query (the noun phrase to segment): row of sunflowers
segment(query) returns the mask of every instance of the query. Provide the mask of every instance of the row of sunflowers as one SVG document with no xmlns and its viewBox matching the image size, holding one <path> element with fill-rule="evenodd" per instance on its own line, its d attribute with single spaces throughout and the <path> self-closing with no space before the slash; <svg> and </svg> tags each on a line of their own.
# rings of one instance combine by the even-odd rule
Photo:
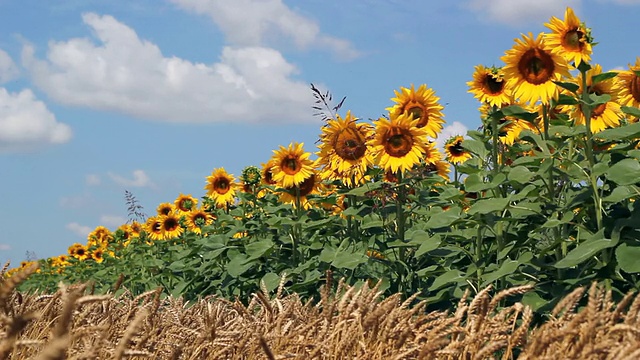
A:
<svg viewBox="0 0 640 360">
<path fill-rule="evenodd" d="M 481 104 L 482 131 L 494 140 L 493 163 L 478 157 L 467 144 L 462 133 L 447 139 L 442 150 L 437 148 L 434 141 L 442 131 L 445 123 L 442 105 L 434 90 L 425 85 L 404 87 L 394 91 L 393 104 L 386 108 L 388 115 L 373 121 L 364 121 L 347 112 L 343 117 L 336 112 L 341 108 L 326 106 L 326 123 L 322 126 L 315 160 L 302 143 L 293 143 L 273 151 L 273 156 L 259 168 L 252 166 L 245 168 L 238 179 L 223 168 L 214 169 L 206 179 L 206 194 L 200 200 L 190 195 L 180 194 L 173 203 L 159 204 L 156 215 L 145 219 L 133 220 L 113 231 L 101 226 L 89 233 L 86 245 L 77 243 L 69 246 L 68 253 L 44 260 L 53 271 L 58 272 L 79 262 L 103 262 L 106 257 L 118 258 L 120 251 L 138 239 L 149 245 L 162 241 L 180 241 L 187 233 L 206 238 L 210 229 L 216 226 L 217 215 L 243 205 L 238 199 L 238 193 L 253 193 L 256 202 L 268 194 L 301 211 L 320 207 L 336 217 L 347 208 L 345 194 L 355 188 L 381 181 L 396 185 L 418 173 L 437 177 L 439 182 L 454 184 L 469 200 L 481 197 L 478 193 L 466 192 L 462 170 L 468 161 L 475 158 L 481 166 L 495 169 L 500 166 L 508 166 L 513 159 L 535 153 L 536 148 L 521 152 L 517 146 L 524 131 L 549 136 L 550 125 L 585 126 L 588 141 L 575 145 L 601 150 L 610 150 L 615 144 L 596 144 L 592 134 L 638 121 L 640 102 L 640 57 L 628 69 L 603 72 L 600 65 L 590 65 L 593 42 L 590 29 L 568 8 L 563 19 L 553 17 L 545 26 L 551 31 L 534 36 L 530 33 L 515 41 L 515 45 L 502 56 L 503 66 L 476 66 L 472 79 L 468 83 L 469 91 Z M 588 108 L 580 99 L 596 99 L 596 107 Z M 20 267 L 7 271 L 8 276 L 32 262 L 24 261 Z M 241 231 L 232 236 L 239 238 L 250 236 L 247 232 Z M 378 258 L 383 256 L 372 249 L 366 255 Z M 318 103 L 327 102 L 318 91 Z M 496 114 L 501 115 L 495 124 Z"/>
</svg>

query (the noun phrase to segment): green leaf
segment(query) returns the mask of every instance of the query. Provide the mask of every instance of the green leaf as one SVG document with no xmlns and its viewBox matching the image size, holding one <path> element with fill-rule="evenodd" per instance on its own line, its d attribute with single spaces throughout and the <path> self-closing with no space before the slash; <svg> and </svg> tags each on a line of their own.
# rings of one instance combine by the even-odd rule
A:
<svg viewBox="0 0 640 360">
<path fill-rule="evenodd" d="M 618 127 L 605 130 L 593 135 L 596 138 L 612 141 L 617 140 L 640 137 L 640 122 L 637 123 L 629 124 L 625 126 Z"/>
<path fill-rule="evenodd" d="M 482 159 L 486 159 L 489 153 L 487 147 L 488 145 L 484 142 L 476 140 L 469 139 L 465 139 L 462 143 L 462 147 L 477 155 Z"/>
<path fill-rule="evenodd" d="M 492 212 L 501 211 L 505 209 L 508 205 L 511 199 L 508 198 L 494 198 L 490 199 L 482 199 L 477 201 L 471 206 L 467 212 L 469 215 L 480 214 L 487 214 Z"/>
<path fill-rule="evenodd" d="M 382 185 L 382 182 L 376 182 L 378 183 L 366 184 L 361 186 L 353 189 L 346 193 L 347 195 L 362 196 L 366 195 L 368 192 L 379 189 Z"/>
<path fill-rule="evenodd" d="M 245 246 L 245 250 L 250 259 L 256 259 L 263 256 L 273 249 L 275 244 L 269 239 L 262 239 L 256 242 L 253 242 Z"/>
<path fill-rule="evenodd" d="M 630 246 L 627 244 L 622 244 L 616 249 L 615 253 L 618 264 L 622 270 L 628 273 L 636 273 L 640 272 L 640 261 L 637 260 L 640 259 L 640 246 Z"/>
<path fill-rule="evenodd" d="M 365 222 L 359 227 L 362 229 L 367 229 L 377 227 L 383 227 L 384 224 L 382 220 L 373 220 L 371 221 Z"/>
<path fill-rule="evenodd" d="M 462 271 L 455 269 L 453 269 L 439 276 L 435 279 L 433 283 L 428 289 L 429 291 L 433 291 L 438 289 L 448 284 L 453 283 L 457 283 L 464 280 L 466 277 Z"/>
<path fill-rule="evenodd" d="M 571 92 L 575 93 L 578 91 L 579 87 L 579 85 L 574 83 L 568 82 L 566 82 L 554 81 L 555 84 Z"/>
<path fill-rule="evenodd" d="M 508 177 L 509 181 L 511 181 L 522 184 L 528 183 L 529 181 L 535 174 L 533 173 L 524 166 L 516 166 L 509 171 Z"/>
<path fill-rule="evenodd" d="M 415 232 L 414 231 L 411 242 L 420 244 L 420 246 L 414 255 L 417 257 L 436 249 L 440 246 L 441 240 L 439 235 L 431 236 L 427 233 L 423 231 L 419 230 Z"/>
<path fill-rule="evenodd" d="M 557 101 L 556 100 L 556 105 L 575 105 L 579 103 L 575 97 L 564 94 L 560 94 Z"/>
<path fill-rule="evenodd" d="M 592 86 L 600 82 L 613 78 L 617 76 L 617 73 L 615 72 L 607 72 L 598 74 L 592 76 Z"/>
<path fill-rule="evenodd" d="M 640 163 L 637 161 L 639 160 L 627 158 L 622 160 L 611 166 L 611 168 L 609 169 L 607 178 L 612 181 L 619 185 L 628 185 L 640 182 Z"/>
<path fill-rule="evenodd" d="M 359 265 L 367 262 L 368 258 L 367 256 L 361 253 L 352 253 L 345 251 L 339 251 L 336 255 L 331 265 L 339 269 L 346 269 L 353 270 Z"/>
<path fill-rule="evenodd" d="M 538 293 L 534 292 L 529 292 L 525 294 L 524 294 L 521 301 L 524 305 L 530 306 L 533 311 L 537 310 L 541 307 L 549 303 L 549 301 L 542 298 Z"/>
<path fill-rule="evenodd" d="M 467 176 L 464 182 L 464 187 L 466 192 L 480 192 L 487 189 L 489 187 L 488 183 L 485 183 L 482 175 L 477 173 L 475 174 L 471 174 Z"/>
<path fill-rule="evenodd" d="M 241 256 L 235 256 L 227 265 L 226 269 L 228 274 L 233 278 L 237 278 L 248 270 L 254 265 L 254 261 L 249 261 L 245 257 Z"/>
<path fill-rule="evenodd" d="M 621 106 L 621 109 L 625 114 L 640 118 L 640 109 L 635 107 Z"/>
<path fill-rule="evenodd" d="M 603 198 L 603 202 L 617 203 L 621 201 L 629 198 L 635 196 L 640 195 L 640 192 L 636 186 L 630 185 L 625 186 L 618 186 L 614 188 L 610 195 Z"/>
<path fill-rule="evenodd" d="M 517 105 L 511 105 L 501 109 L 502 114 L 505 116 L 511 116 L 531 122 L 535 120 L 538 116 L 538 112 L 529 112 Z"/>
<path fill-rule="evenodd" d="M 600 95 L 594 93 L 590 93 L 592 94 L 589 94 L 589 102 L 587 102 L 587 104 L 593 107 L 597 106 L 598 105 L 604 104 L 610 101 L 611 101 L 611 95 L 605 93 Z"/>
<path fill-rule="evenodd" d="M 521 262 L 514 260 L 506 260 L 501 266 L 498 270 L 483 275 L 482 278 L 484 281 L 481 287 L 484 287 L 496 280 L 497 280 L 507 275 L 514 273 L 517 269 Z"/>
<path fill-rule="evenodd" d="M 325 247 L 320 254 L 318 258 L 319 261 L 327 263 L 331 263 L 335 257 L 336 251 L 336 249 L 332 247 Z"/>
<path fill-rule="evenodd" d="M 567 254 L 564 258 L 557 262 L 554 266 L 557 268 L 569 268 L 578 265 L 583 262 L 592 257 L 602 250 L 615 246 L 617 242 L 614 242 L 613 240 L 600 237 L 595 237 L 581 243 Z M 602 231 L 599 231 L 600 236 L 603 236 Z"/>
<path fill-rule="evenodd" d="M 454 222 L 460 218 L 460 208 L 456 207 L 450 207 L 448 210 L 444 211 L 440 208 L 433 208 L 438 209 L 430 213 L 430 219 L 424 224 L 425 228 L 430 229 L 440 228 L 444 227 L 448 227 Z"/>
<path fill-rule="evenodd" d="M 271 292 L 275 290 L 278 286 L 280 282 L 281 278 L 280 276 L 272 272 L 265 274 L 262 278 L 261 282 L 263 282 L 268 292 Z"/>
</svg>

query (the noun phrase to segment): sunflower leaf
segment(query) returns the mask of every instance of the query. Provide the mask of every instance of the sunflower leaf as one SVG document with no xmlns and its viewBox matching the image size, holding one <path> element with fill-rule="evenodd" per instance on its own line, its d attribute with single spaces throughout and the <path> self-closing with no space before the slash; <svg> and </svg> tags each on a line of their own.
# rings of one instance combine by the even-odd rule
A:
<svg viewBox="0 0 640 360">
<path fill-rule="evenodd" d="M 576 83 L 566 82 L 554 81 L 555 84 L 567 90 L 573 92 L 571 93 L 576 93 L 579 88 L 579 85 L 575 84 Z"/>
<path fill-rule="evenodd" d="M 531 122 L 535 120 L 538 116 L 538 113 L 530 112 L 527 111 L 521 107 L 517 105 L 511 105 L 501 109 L 502 114 L 505 116 L 511 116 Z"/>
<path fill-rule="evenodd" d="M 619 140 L 629 138 L 635 138 L 640 136 L 640 122 L 620 127 L 609 129 L 604 130 L 594 135 L 595 139 L 596 138 L 607 140 Z"/>
<path fill-rule="evenodd" d="M 573 105 L 578 104 L 578 100 L 575 97 L 567 95 L 568 94 L 560 94 L 555 104 L 558 105 Z"/>
<path fill-rule="evenodd" d="M 607 178 L 612 181 L 619 185 L 627 185 L 634 184 L 638 182 L 640 178 L 640 162 L 635 159 L 628 158 L 620 161 L 610 167 L 609 169 Z"/>
<path fill-rule="evenodd" d="M 626 244 L 622 244 L 616 249 L 615 253 L 618 264 L 622 270 L 628 273 L 636 273 L 640 272 L 640 264 L 637 260 L 640 256 L 640 247 L 636 246 L 630 246 Z"/>
<path fill-rule="evenodd" d="M 611 101 L 611 96 L 608 94 L 603 94 L 599 95 L 594 93 L 590 94 L 589 95 L 589 99 L 587 103 L 587 104 L 594 107 L 598 105 L 605 104 L 610 101 Z"/>
<path fill-rule="evenodd" d="M 598 83 L 615 77 L 616 75 L 617 77 L 617 72 L 604 72 L 606 73 L 602 73 L 592 76 L 592 86 Z"/>
<path fill-rule="evenodd" d="M 621 109 L 625 114 L 633 116 L 640 118 L 640 109 L 635 107 L 621 106 Z"/>
</svg>

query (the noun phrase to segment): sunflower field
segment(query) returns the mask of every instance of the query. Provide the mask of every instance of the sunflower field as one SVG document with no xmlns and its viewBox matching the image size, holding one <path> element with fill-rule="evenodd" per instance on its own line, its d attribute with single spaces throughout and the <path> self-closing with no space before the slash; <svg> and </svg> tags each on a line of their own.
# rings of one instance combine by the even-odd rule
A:
<svg viewBox="0 0 640 360">
<path fill-rule="evenodd" d="M 65 255 L 39 260 L 39 270 L 19 285 L 21 291 L 55 292 L 59 283 L 91 283 L 92 293 L 124 292 L 135 295 L 159 289 L 165 294 L 195 301 L 209 295 L 246 299 L 261 288 L 270 293 L 285 280 L 285 289 L 304 298 L 320 298 L 319 283 L 341 278 L 347 285 L 376 285 L 387 296 L 398 293 L 424 300 L 431 309 L 452 309 L 468 288 L 474 294 L 490 285 L 497 290 L 534 285 L 520 300 L 539 314 L 551 311 L 559 300 L 576 289 L 598 281 L 617 298 L 640 287 L 640 189 L 640 57 L 625 70 L 606 71 L 590 60 L 595 43 L 590 30 L 567 8 L 563 19 L 553 17 L 546 25 L 549 33 L 523 34 L 501 58 L 503 66 L 477 66 L 467 86 L 480 104 L 480 128 L 449 138 L 441 150 L 434 143 L 446 122 L 439 96 L 425 84 L 398 88 L 382 118 L 363 120 L 342 108 L 344 100 L 335 105 L 330 94 L 310 86 L 317 101 L 313 108 L 323 121 L 316 147 L 296 142 L 278 148 L 260 167 L 248 166 L 236 177 L 220 166 L 204 179 L 204 195 L 179 194 L 175 201 L 159 204 L 154 215 L 147 217 L 133 195 L 127 192 L 130 221 L 116 229 L 98 227 L 88 235 L 86 244 L 72 244 Z M 26 262 L 6 273 L 6 277 L 31 264 Z"/>
</svg>

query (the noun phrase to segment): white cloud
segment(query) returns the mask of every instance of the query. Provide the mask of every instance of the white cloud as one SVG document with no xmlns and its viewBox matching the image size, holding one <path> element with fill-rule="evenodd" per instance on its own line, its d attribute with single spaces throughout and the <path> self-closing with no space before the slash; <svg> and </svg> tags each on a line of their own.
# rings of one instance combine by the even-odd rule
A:
<svg viewBox="0 0 640 360">
<path fill-rule="evenodd" d="M 85 180 L 87 185 L 93 185 L 91 186 L 99 185 L 101 184 L 101 180 L 99 176 L 95 174 L 88 174 L 87 176 L 86 174 Z"/>
<path fill-rule="evenodd" d="M 453 136 L 459 135 L 466 136 L 468 129 L 465 125 L 459 122 L 455 121 L 451 125 L 445 126 L 438 136 L 436 140 L 436 146 L 441 152 L 444 148 L 444 145 L 449 138 Z"/>
<path fill-rule="evenodd" d="M 612 2 L 623 5 L 640 5 L 640 0 L 611 0 Z"/>
<path fill-rule="evenodd" d="M 85 193 L 83 194 L 75 195 L 63 197 L 60 198 L 59 203 L 60 206 L 66 208 L 71 208 L 75 209 L 89 207 L 94 203 L 94 200 L 90 194 Z"/>
<path fill-rule="evenodd" d="M 2 243 L 1 245 L 0 243 L 0 251 L 7 251 L 12 250 L 12 249 L 11 245 Z"/>
<path fill-rule="evenodd" d="M 113 215 L 102 215 L 100 218 L 100 223 L 101 225 L 106 227 L 112 229 L 116 228 L 126 223 L 127 219 L 121 216 Z"/>
<path fill-rule="evenodd" d="M 309 107 L 314 103 L 308 84 L 291 79 L 297 72 L 295 66 L 287 62 L 277 50 L 257 46 L 249 47 L 223 47 L 219 62 L 210 65 L 192 62 L 176 57 L 164 57 L 159 48 L 154 44 L 139 38 L 134 30 L 110 16 L 88 13 L 83 15 L 83 20 L 93 31 L 98 40 L 98 44 L 87 38 L 74 38 L 67 41 L 50 42 L 45 60 L 36 58 L 34 46 L 24 45 L 22 53 L 22 63 L 30 72 L 34 83 L 50 97 L 63 104 L 116 111 L 142 118 L 175 122 L 190 122 L 194 123 L 244 121 L 314 121 Z"/>
<path fill-rule="evenodd" d="M 131 180 L 114 173 L 110 172 L 108 174 L 111 179 L 119 185 L 126 187 L 151 187 L 155 186 L 146 173 L 142 170 L 133 170 L 133 179 Z"/>
<path fill-rule="evenodd" d="M 462 5 L 475 12 L 481 20 L 493 23 L 501 23 L 512 26 L 519 27 L 525 25 L 546 23 L 553 16 L 564 18 L 565 8 L 570 7 L 575 10 L 579 8 L 581 4 L 581 0 L 481 0 L 469 0 Z"/>
<path fill-rule="evenodd" d="M 66 143 L 72 138 L 72 130 L 68 125 L 57 122 L 55 116 L 49 111 L 44 103 L 36 99 L 32 91 L 27 88 L 18 93 L 11 93 L 0 87 L 0 152 L 7 151 L 20 151 L 33 149 L 46 145 Z"/>
<path fill-rule="evenodd" d="M 275 39 L 286 38 L 293 42 L 295 46 L 301 49 L 312 47 L 326 48 L 331 51 L 339 58 L 345 60 L 351 60 L 361 55 L 348 41 L 322 34 L 319 25 L 311 19 L 301 15 L 292 10 L 280 0 L 170 0 L 176 5 L 186 10 L 209 16 L 220 28 L 225 34 L 228 41 L 233 44 L 243 46 L 260 46 L 273 43 Z"/>
<path fill-rule="evenodd" d="M 88 236 L 89 233 L 94 230 L 94 229 L 88 226 L 81 225 L 75 222 L 71 222 L 73 223 L 70 223 L 65 226 L 66 228 L 74 233 L 79 236 L 84 237 Z"/>
<path fill-rule="evenodd" d="M 19 76 L 19 70 L 9 55 L 4 51 L 0 49 L 0 84 L 8 82 L 15 79 Z"/>
</svg>

